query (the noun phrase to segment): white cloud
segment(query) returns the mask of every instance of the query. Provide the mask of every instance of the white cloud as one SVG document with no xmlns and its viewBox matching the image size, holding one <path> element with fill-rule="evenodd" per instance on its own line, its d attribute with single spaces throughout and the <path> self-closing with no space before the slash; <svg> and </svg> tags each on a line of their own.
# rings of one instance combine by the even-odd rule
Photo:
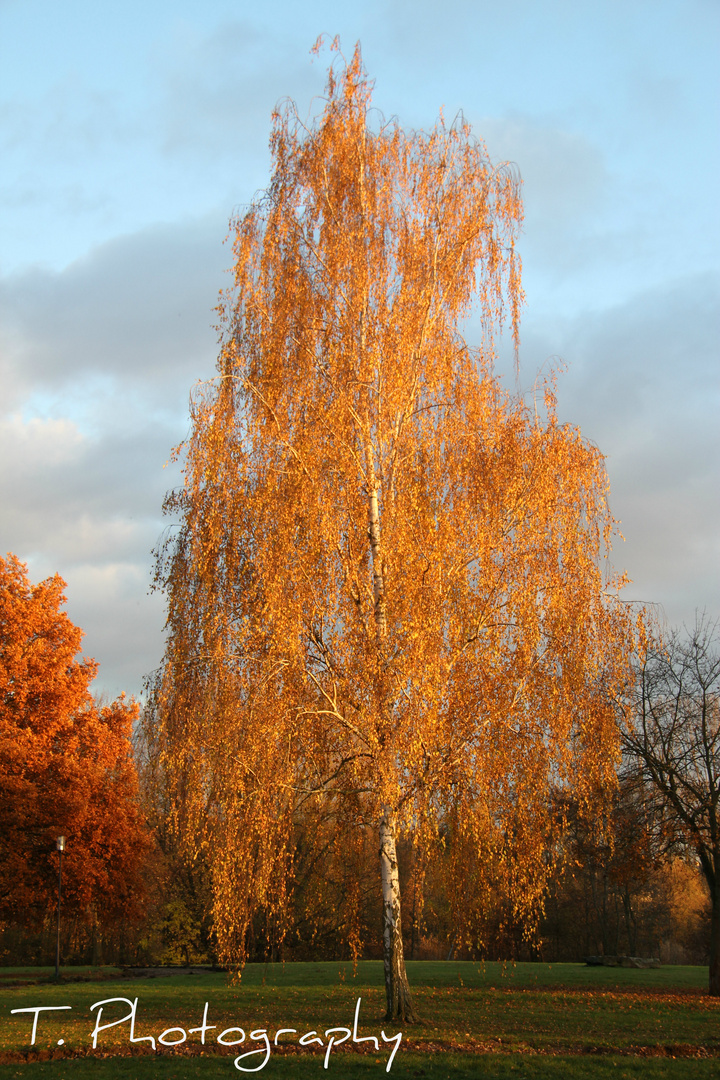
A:
<svg viewBox="0 0 720 1080">
<path fill-rule="evenodd" d="M 78 459 L 82 452 L 84 439 L 76 424 L 66 418 L 55 418 L 43 419 L 35 416 L 26 421 L 19 413 L 0 420 L 0 461 L 5 462 L 5 469 L 11 472 L 17 482 L 22 483 L 40 466 L 44 467 L 50 462 L 54 465 L 65 465 Z"/>
<path fill-rule="evenodd" d="M 160 594 L 148 595 L 149 580 L 146 565 L 109 561 L 103 565 L 81 563 L 73 567 L 64 575 L 68 583 L 68 613 L 72 619 L 86 630 L 82 651 L 101 662 L 96 687 L 114 697 L 124 690 L 138 695 L 142 693 L 142 680 L 160 663 L 162 652 L 162 628 L 165 616 Z"/>
</svg>

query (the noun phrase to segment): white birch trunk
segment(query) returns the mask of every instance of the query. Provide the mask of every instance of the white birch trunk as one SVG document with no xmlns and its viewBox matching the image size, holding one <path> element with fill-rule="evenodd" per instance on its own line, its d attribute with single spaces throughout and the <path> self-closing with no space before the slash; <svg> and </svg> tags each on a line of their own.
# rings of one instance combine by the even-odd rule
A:
<svg viewBox="0 0 720 1080">
<path fill-rule="evenodd" d="M 380 853 L 383 902 L 383 948 L 388 1020 L 399 1019 L 410 1022 L 416 1019 L 414 1012 L 405 966 L 402 936 L 400 888 L 395 836 L 395 821 L 391 808 L 385 806 L 380 823 Z M 383 551 L 382 550 L 378 490 L 372 446 L 368 440 L 365 448 L 366 458 L 368 505 L 368 529 L 371 551 L 377 658 L 382 669 L 384 647 L 387 634 L 387 624 Z M 384 748 L 386 733 L 385 673 L 380 669 L 377 674 L 379 681 L 379 717 L 381 726 L 380 745 Z"/>
<path fill-rule="evenodd" d="M 390 808 L 386 806 L 380 824 L 380 850 L 383 902 L 383 939 L 384 965 L 387 1005 L 386 1020 L 399 1019 L 410 1022 L 416 1019 L 405 967 L 401 921 L 400 887 L 396 847 L 394 816 Z"/>
<path fill-rule="evenodd" d="M 387 627 L 383 555 L 382 551 L 378 497 L 377 493 L 378 485 L 375 474 L 372 448 L 368 445 L 366 449 L 368 500 L 368 532 L 371 550 L 373 582 L 374 615 L 376 631 L 376 643 L 381 650 L 387 634 Z"/>
</svg>

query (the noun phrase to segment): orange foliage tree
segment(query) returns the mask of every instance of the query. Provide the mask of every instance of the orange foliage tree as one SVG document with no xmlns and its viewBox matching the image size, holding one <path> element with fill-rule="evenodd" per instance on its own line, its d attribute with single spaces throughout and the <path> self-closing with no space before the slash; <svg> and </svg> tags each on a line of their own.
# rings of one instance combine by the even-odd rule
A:
<svg viewBox="0 0 720 1080">
<path fill-rule="evenodd" d="M 26 567 L 11 554 L 0 560 L 0 920 L 36 926 L 57 902 L 57 874 L 56 835 L 67 836 L 67 849 L 63 864 L 63 904 L 69 912 L 94 918 L 106 926 L 119 917 L 131 918 L 141 913 L 143 897 L 142 868 L 151 843 L 138 802 L 138 786 L 131 745 L 132 726 L 139 708 L 122 697 L 107 706 L 97 706 L 88 689 L 98 667 L 92 659 L 76 659 L 83 634 L 62 611 L 64 582 L 58 575 L 33 586 L 28 579 Z"/>
<path fill-rule="evenodd" d="M 290 104 L 274 116 L 272 182 L 262 198 L 235 222 L 235 284 L 222 307 L 224 331 L 217 376 L 193 395 L 191 436 L 183 447 L 185 484 L 165 505 L 181 524 L 159 555 L 158 579 L 167 592 L 169 637 L 152 709 L 177 827 L 211 867 L 217 942 L 223 959 L 243 963 L 250 919 L 259 908 L 281 935 L 293 870 L 293 829 L 335 831 L 336 849 L 352 868 L 358 829 L 372 829 L 379 840 L 388 1017 L 415 1015 L 403 961 L 397 835 L 409 835 L 426 860 L 445 845 L 451 854 L 455 914 L 461 934 L 470 934 L 485 858 L 509 862 L 517 908 L 529 925 L 543 892 L 551 790 L 565 784 L 588 793 L 612 773 L 617 741 L 608 690 L 623 680 L 632 633 L 624 608 L 610 596 L 599 564 L 611 532 L 602 455 L 573 428 L 557 424 L 551 386 L 546 387 L 543 416 L 503 390 L 492 373 L 494 338 L 508 315 L 516 337 L 522 296 L 515 240 L 521 217 L 520 187 L 510 167 L 494 168 L 464 123 L 408 134 L 396 123 L 372 125 L 369 85 L 357 49 L 351 63 L 329 73 L 324 111 L 308 129 Z M 457 329 L 476 303 L 486 332 L 480 350 L 469 349 Z"/>
</svg>

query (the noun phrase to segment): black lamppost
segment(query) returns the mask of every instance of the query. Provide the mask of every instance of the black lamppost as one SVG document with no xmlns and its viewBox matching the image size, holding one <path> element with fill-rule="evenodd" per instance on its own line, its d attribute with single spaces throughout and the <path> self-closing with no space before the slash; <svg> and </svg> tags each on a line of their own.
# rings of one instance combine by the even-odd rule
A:
<svg viewBox="0 0 720 1080">
<path fill-rule="evenodd" d="M 55 980 L 59 983 L 60 947 L 60 916 L 61 898 L 62 866 L 62 855 L 65 848 L 65 837 L 61 835 L 56 838 L 56 845 L 59 855 L 58 888 L 57 928 L 56 953 Z"/>
</svg>

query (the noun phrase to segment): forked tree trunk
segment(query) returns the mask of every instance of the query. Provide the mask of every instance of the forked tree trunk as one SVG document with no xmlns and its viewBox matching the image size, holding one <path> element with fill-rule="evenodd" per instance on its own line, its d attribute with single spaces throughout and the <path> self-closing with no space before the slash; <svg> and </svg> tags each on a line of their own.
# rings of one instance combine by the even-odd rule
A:
<svg viewBox="0 0 720 1080">
<path fill-rule="evenodd" d="M 380 852 L 383 898 L 383 926 L 384 968 L 387 1004 L 386 1020 L 397 1019 L 411 1023 L 417 1019 L 413 1006 L 405 965 L 402 936 L 399 876 L 396 850 L 394 817 L 390 808 L 385 808 L 380 824 Z"/>
</svg>

